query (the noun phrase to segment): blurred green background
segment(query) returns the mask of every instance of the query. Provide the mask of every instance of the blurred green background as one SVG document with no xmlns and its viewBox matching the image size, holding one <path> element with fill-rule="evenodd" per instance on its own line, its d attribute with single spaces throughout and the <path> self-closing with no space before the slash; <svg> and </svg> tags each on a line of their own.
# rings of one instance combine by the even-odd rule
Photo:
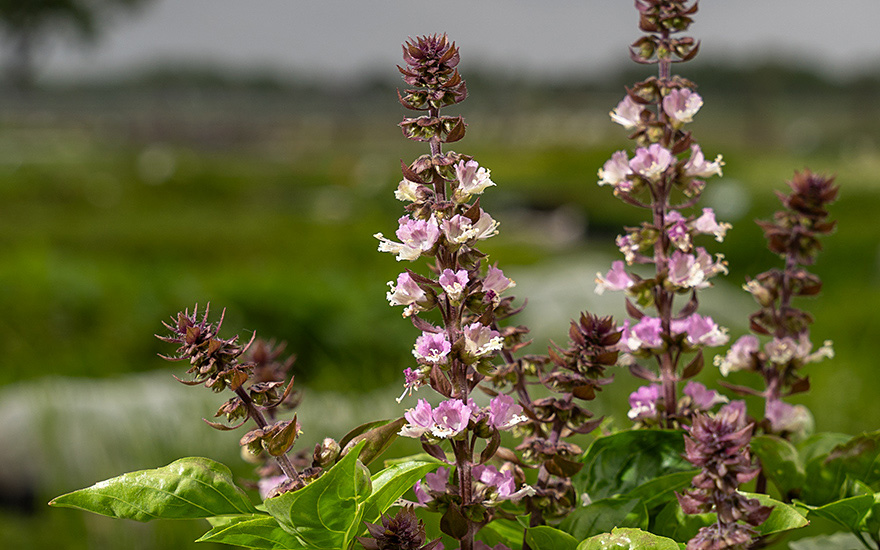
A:
<svg viewBox="0 0 880 550">
<path fill-rule="evenodd" d="M 386 285 L 404 266 L 376 250 L 375 232 L 393 233 L 404 205 L 394 199 L 401 159 L 409 161 L 426 151 L 403 138 L 395 124 L 407 113 L 396 103 L 394 74 L 344 85 L 294 84 L 269 75 L 245 78 L 199 68 L 168 68 L 113 81 L 57 84 L 3 91 L 0 115 L 0 346 L 4 350 L 0 392 L 0 536 L 4 548 L 103 549 L 191 548 L 206 526 L 201 522 L 134 524 L 44 506 L 51 497 L 133 469 L 157 467 L 184 455 L 206 455 L 224 461 L 245 478 L 251 469 L 238 458 L 237 435 L 209 430 L 199 418 L 211 416 L 226 397 L 175 383 L 170 375 L 184 370 L 157 357 L 172 350 L 152 336 L 163 331 L 160 322 L 180 310 L 210 303 L 215 313 L 226 308 L 226 335 L 252 333 L 285 341 L 298 358 L 293 369 L 305 397 L 299 417 L 305 429 L 301 449 L 365 421 L 398 415 L 416 399 L 394 403 L 417 331 L 385 301 Z M 711 180 L 703 204 L 734 225 L 724 243 L 706 242 L 708 250 L 725 254 L 731 273 L 702 295 L 701 309 L 729 328 L 733 339 L 744 333 L 754 302 L 740 287 L 746 277 L 781 264 L 766 248 L 754 218 L 769 218 L 779 205 L 775 195 L 798 168 L 836 174 L 842 192 L 831 213 L 840 223 L 814 270 L 826 282 L 821 296 L 798 304 L 815 314 L 813 341 L 834 340 L 837 357 L 809 368 L 814 390 L 795 400 L 811 407 L 819 430 L 855 433 L 880 428 L 880 377 L 874 376 L 880 302 L 880 74 L 834 81 L 807 70 L 772 64 L 744 68 L 696 63 L 680 71 L 698 84 L 706 103 L 691 127 L 707 156 L 725 155 L 724 178 Z M 481 247 L 517 284 L 514 294 L 529 303 L 517 321 L 532 328 L 534 354 L 543 351 L 551 339 L 564 344 L 569 320 L 583 310 L 622 317 L 622 297 L 594 295 L 593 277 L 620 256 L 612 242 L 623 226 L 638 224 L 644 216 L 596 185 L 596 172 L 615 149 L 628 147 L 624 131 L 606 116 L 621 98 L 623 87 L 647 76 L 645 69 L 610 73 L 604 79 L 544 85 L 471 69 L 461 66 L 472 96 L 449 114 L 463 114 L 469 124 L 467 138 L 454 146 L 490 169 L 497 185 L 486 192 L 481 205 L 501 222 L 501 233 Z M 623 369 L 593 409 L 625 420 L 626 396 L 638 383 Z M 709 366 L 699 378 L 712 387 L 718 374 Z M 403 444 L 392 453 L 415 451 Z"/>
</svg>

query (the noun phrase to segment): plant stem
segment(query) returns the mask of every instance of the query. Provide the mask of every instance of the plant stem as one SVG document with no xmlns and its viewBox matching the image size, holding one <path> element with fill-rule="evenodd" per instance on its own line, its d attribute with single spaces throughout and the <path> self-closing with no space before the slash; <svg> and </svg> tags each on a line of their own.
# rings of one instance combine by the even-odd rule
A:
<svg viewBox="0 0 880 550">
<path fill-rule="evenodd" d="M 241 399 L 248 411 L 249 417 L 261 428 L 265 428 L 269 426 L 262 413 L 257 407 L 244 388 L 240 386 L 234 390 L 237 396 Z M 274 457 L 282 471 L 290 480 L 299 481 L 300 477 L 286 453 L 279 456 Z"/>
</svg>

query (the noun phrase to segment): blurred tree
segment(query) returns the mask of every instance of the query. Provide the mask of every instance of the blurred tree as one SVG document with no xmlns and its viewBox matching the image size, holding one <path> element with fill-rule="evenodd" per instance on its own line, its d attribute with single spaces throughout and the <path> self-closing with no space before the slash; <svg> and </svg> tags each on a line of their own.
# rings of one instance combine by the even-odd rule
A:
<svg viewBox="0 0 880 550">
<path fill-rule="evenodd" d="M 95 40 L 111 12 L 121 9 L 133 9 L 149 2 L 151 0 L 0 0 L 0 26 L 10 47 L 7 77 L 10 84 L 19 89 L 26 89 L 32 87 L 34 80 L 34 55 L 37 49 L 47 38 L 56 33 L 71 32 L 77 39 L 87 42 Z"/>
</svg>

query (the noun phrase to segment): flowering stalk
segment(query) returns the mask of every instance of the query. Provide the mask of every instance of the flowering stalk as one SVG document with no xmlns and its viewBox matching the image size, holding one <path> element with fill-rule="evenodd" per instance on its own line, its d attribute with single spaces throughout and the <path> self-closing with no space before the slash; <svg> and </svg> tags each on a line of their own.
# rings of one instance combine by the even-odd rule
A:
<svg viewBox="0 0 880 550">
<path fill-rule="evenodd" d="M 647 264 L 654 268 L 650 278 L 644 278 L 626 269 L 623 262 L 614 262 L 607 275 L 598 274 L 596 292 L 600 294 L 607 290 L 626 291 L 627 311 L 632 319 L 624 323 L 619 348 L 626 353 L 634 376 L 660 383 L 655 423 L 672 428 L 686 420 L 678 401 L 677 388 L 680 381 L 696 375 L 702 367 L 702 347 L 721 345 L 727 341 L 726 330 L 720 327 L 709 317 L 697 314 L 697 290 L 710 286 L 710 279 L 720 273 L 728 273 L 721 254 L 714 257 L 694 242 L 701 235 L 710 235 L 721 242 L 731 225 L 717 222 L 712 208 L 704 208 L 699 214 L 689 215 L 682 213 L 697 204 L 705 185 L 704 179 L 721 173 L 721 157 L 707 161 L 700 147 L 683 127 L 691 121 L 703 103 L 692 82 L 670 74 L 670 64 L 689 60 L 697 54 L 698 46 L 692 38 L 675 36 L 688 29 L 698 4 L 671 0 L 637 0 L 636 5 L 640 13 L 639 28 L 647 34 L 633 43 L 630 52 L 635 62 L 659 65 L 659 75 L 635 84 L 611 114 L 612 119 L 629 130 L 638 147 L 631 159 L 625 151 L 617 151 L 599 172 L 599 185 L 612 186 L 615 196 L 627 203 L 650 211 L 652 219 L 618 237 L 617 243 L 628 265 Z M 634 358 L 651 359 L 656 363 L 656 372 L 636 364 Z M 696 354 L 684 368 L 680 368 L 684 354 Z M 690 295 L 685 305 L 676 304 L 676 298 Z M 643 310 L 649 307 L 656 309 L 656 316 L 647 315 Z"/>
<path fill-rule="evenodd" d="M 686 550 L 710 550 L 745 549 L 755 533 L 751 527 L 758 526 L 766 520 L 773 508 L 759 504 L 759 500 L 747 498 L 737 491 L 738 486 L 752 480 L 761 469 L 753 464 L 748 446 L 754 425 L 746 423 L 745 402 L 739 401 L 725 406 L 716 415 L 696 414 L 685 438 L 686 460 L 703 470 L 693 480 L 694 488 L 682 494 L 676 494 L 683 511 L 688 514 L 715 512 L 717 518 L 714 524 L 701 528 L 695 537 L 688 542 Z"/>
<path fill-rule="evenodd" d="M 477 243 L 496 234 L 498 223 L 480 207 L 479 196 L 493 184 L 489 171 L 465 155 L 442 150 L 442 144 L 458 141 L 466 135 L 463 117 L 440 115 L 441 108 L 463 101 L 467 95 L 465 83 L 456 68 L 459 62 L 458 48 L 444 35 L 431 35 L 408 41 L 403 47 L 405 67 L 398 67 L 410 89 L 398 94 L 401 105 L 422 115 L 405 119 L 399 124 L 407 138 L 429 144 L 429 152 L 408 165 L 402 163 L 403 178 L 394 196 L 407 203 L 408 214 L 398 219 L 397 242 L 378 234 L 379 250 L 395 254 L 398 261 L 430 258 L 430 277 L 408 269 L 390 283 L 389 304 L 405 306 L 404 313 L 421 332 L 412 351 L 419 366 L 405 371 L 405 395 L 426 384 L 447 399 L 434 408 L 423 398 L 404 415 L 408 423 L 399 434 L 420 439 L 425 450 L 441 460 L 448 460 L 439 444 L 448 439 L 456 467 L 452 482 L 446 469 L 426 477 L 426 483 L 417 485 L 416 492 L 420 504 L 443 512 L 440 528 L 460 542 L 462 550 L 472 550 L 477 529 L 492 520 L 492 508 L 498 501 L 523 496 L 515 489 L 511 469 L 500 469 L 484 464 L 494 456 L 500 442 L 500 432 L 523 421 L 522 407 L 507 395 L 496 395 L 487 409 L 477 407 L 469 395 L 493 367 L 492 363 L 505 341 L 495 326 L 496 320 L 511 313 L 510 299 L 502 299 L 500 295 L 514 284 L 499 268 L 484 263 L 485 255 L 476 248 Z M 422 317 L 433 309 L 440 313 L 437 326 Z M 486 440 L 478 455 L 477 442 Z"/>
<path fill-rule="evenodd" d="M 274 458 L 278 466 L 289 481 L 286 490 L 292 490 L 302 486 L 300 476 L 287 455 L 300 432 L 300 426 L 295 417 L 291 420 L 276 421 L 270 424 L 263 413 L 290 401 L 293 379 L 279 396 L 279 391 L 283 386 L 283 381 L 262 379 L 248 385 L 254 375 L 254 364 L 238 360 L 254 342 L 255 334 L 245 346 L 238 345 L 238 336 L 225 340 L 218 337 L 223 320 L 223 315 L 217 323 L 208 323 L 209 313 L 207 308 L 200 321 L 196 307 L 191 315 L 188 311 L 178 313 L 171 323 L 162 323 L 171 332 L 171 336 L 157 336 L 160 340 L 180 345 L 175 356 L 162 356 L 169 361 L 188 361 L 191 366 L 186 372 L 192 376 L 191 380 L 175 379 L 187 385 L 203 384 L 218 393 L 228 388 L 236 394 L 218 410 L 215 416 L 224 415 L 230 423 L 242 419 L 240 423 L 232 426 L 205 420 L 211 426 L 221 431 L 231 430 L 242 426 L 251 419 L 257 426 L 242 437 L 240 442 L 253 456 L 265 451 Z M 261 375 L 264 379 L 267 373 L 261 370 Z"/>
<path fill-rule="evenodd" d="M 792 191 L 789 195 L 777 194 L 786 209 L 775 212 L 773 220 L 757 222 L 764 231 L 770 249 L 784 260 L 784 269 L 773 268 L 747 281 L 744 287 L 758 302 L 760 309 L 749 317 L 751 334 L 739 338 L 724 356 L 716 356 L 715 363 L 725 377 L 732 371 L 744 370 L 759 373 L 765 385 L 762 391 L 725 383 L 728 388 L 742 395 L 757 395 L 764 399 L 764 417 L 759 425 L 765 433 L 779 436 L 785 439 L 803 438 L 813 430 L 813 417 L 805 406 L 786 403 L 783 398 L 807 391 L 810 386 L 809 377 L 802 374 L 802 369 L 809 364 L 834 356 L 830 340 L 814 351 L 808 326 L 813 322 L 812 316 L 792 305 L 792 298 L 819 294 L 822 284 L 818 276 L 807 271 L 804 266 L 814 264 L 821 247 L 818 237 L 833 232 L 835 222 L 828 222 L 827 205 L 836 199 L 838 191 L 831 178 L 805 171 L 796 174 L 788 184 Z M 766 491 L 766 479 L 762 474 L 758 478 L 757 491 Z M 762 349 L 758 336 L 769 336 Z M 797 495 L 783 495 L 787 500 Z"/>
</svg>

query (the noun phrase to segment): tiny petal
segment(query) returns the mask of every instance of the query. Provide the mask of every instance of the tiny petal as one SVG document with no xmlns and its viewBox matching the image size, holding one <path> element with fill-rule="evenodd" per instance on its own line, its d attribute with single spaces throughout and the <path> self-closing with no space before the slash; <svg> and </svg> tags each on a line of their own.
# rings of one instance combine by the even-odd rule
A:
<svg viewBox="0 0 880 550">
<path fill-rule="evenodd" d="M 528 419 L 522 414 L 523 410 L 510 396 L 503 394 L 499 394 L 490 401 L 489 412 L 489 425 L 499 430 L 504 430 L 509 429 L 518 424 Z"/>
<path fill-rule="evenodd" d="M 679 124 L 692 122 L 694 116 L 699 110 L 704 103 L 700 95 L 688 89 L 674 89 L 662 99 L 663 110 L 672 121 Z"/>
<path fill-rule="evenodd" d="M 701 216 L 694 221 L 692 226 L 694 230 L 702 234 L 712 234 L 718 242 L 722 242 L 727 232 L 732 226 L 728 223 L 717 223 L 714 212 L 712 208 L 704 208 Z"/>
<path fill-rule="evenodd" d="M 629 396 L 630 410 L 627 415 L 631 420 L 636 421 L 648 418 L 654 418 L 657 414 L 657 403 L 660 398 L 661 387 L 656 384 L 640 387 Z"/>
<path fill-rule="evenodd" d="M 455 167 L 458 184 L 456 191 L 456 195 L 461 199 L 466 200 L 469 196 L 482 193 L 487 187 L 496 185 L 490 178 L 490 170 L 480 167 L 476 161 L 460 161 Z"/>
<path fill-rule="evenodd" d="M 595 289 L 595 294 L 602 295 L 607 290 L 617 291 L 629 289 L 635 282 L 625 270 L 623 261 L 614 261 L 611 268 L 604 277 L 598 272 L 595 281 L 597 285 Z"/>
<path fill-rule="evenodd" d="M 415 407 L 404 412 L 404 417 L 408 423 L 401 428 L 399 435 L 407 437 L 418 438 L 431 429 L 434 425 L 431 405 L 425 399 L 420 399 Z"/>
<path fill-rule="evenodd" d="M 715 175 L 722 176 L 722 171 L 721 167 L 725 165 L 720 154 L 713 162 L 707 162 L 699 145 L 694 144 L 691 148 L 691 156 L 684 166 L 685 175 L 689 177 L 706 178 Z"/>
<path fill-rule="evenodd" d="M 611 159 L 606 162 L 598 172 L 600 180 L 597 185 L 609 185 L 616 186 L 627 179 L 633 172 L 630 166 L 630 162 L 625 151 L 618 151 L 613 154 Z"/>
<path fill-rule="evenodd" d="M 500 333 L 485 326 L 478 322 L 475 322 L 463 328 L 462 332 L 465 338 L 465 352 L 472 357 L 481 357 L 494 351 L 500 350 L 503 346 L 503 338 L 500 337 Z"/>
<path fill-rule="evenodd" d="M 454 273 L 451 269 L 445 269 L 441 274 L 438 281 L 449 298 L 454 302 L 458 302 L 462 295 L 464 289 L 467 285 L 469 281 L 467 271 L 462 269 Z"/>
<path fill-rule="evenodd" d="M 705 385 L 694 381 L 689 381 L 685 386 L 683 390 L 684 394 L 691 397 L 693 405 L 696 409 L 707 411 L 717 404 L 729 402 L 726 397 L 713 390 L 708 390 Z"/>
<path fill-rule="evenodd" d="M 738 339 L 731 347 L 725 356 L 716 356 L 714 360 L 714 364 L 719 367 L 721 374 L 726 377 L 731 372 L 747 369 L 753 362 L 753 354 L 757 352 L 759 348 L 759 342 L 756 336 L 750 335 L 745 335 Z"/>
<path fill-rule="evenodd" d="M 416 358 L 425 360 L 430 363 L 441 363 L 445 361 L 445 358 L 451 350 L 451 344 L 447 339 L 445 333 L 438 333 L 425 332 L 417 339 L 413 353 Z"/>
<path fill-rule="evenodd" d="M 658 181 L 674 160 L 672 153 L 667 149 L 656 143 L 655 143 L 646 148 L 640 148 L 636 150 L 635 157 L 629 163 L 630 168 L 636 173 L 648 180 L 654 182 Z"/>
<path fill-rule="evenodd" d="M 433 412 L 433 416 L 434 424 L 430 432 L 436 437 L 445 438 L 453 437 L 466 429 L 471 416 L 471 408 L 457 399 L 450 399 L 439 404 Z"/>
<path fill-rule="evenodd" d="M 636 103 L 628 94 L 610 114 L 612 120 L 627 129 L 632 129 L 640 123 L 641 119 L 641 114 L 644 110 L 644 106 Z"/>
</svg>

